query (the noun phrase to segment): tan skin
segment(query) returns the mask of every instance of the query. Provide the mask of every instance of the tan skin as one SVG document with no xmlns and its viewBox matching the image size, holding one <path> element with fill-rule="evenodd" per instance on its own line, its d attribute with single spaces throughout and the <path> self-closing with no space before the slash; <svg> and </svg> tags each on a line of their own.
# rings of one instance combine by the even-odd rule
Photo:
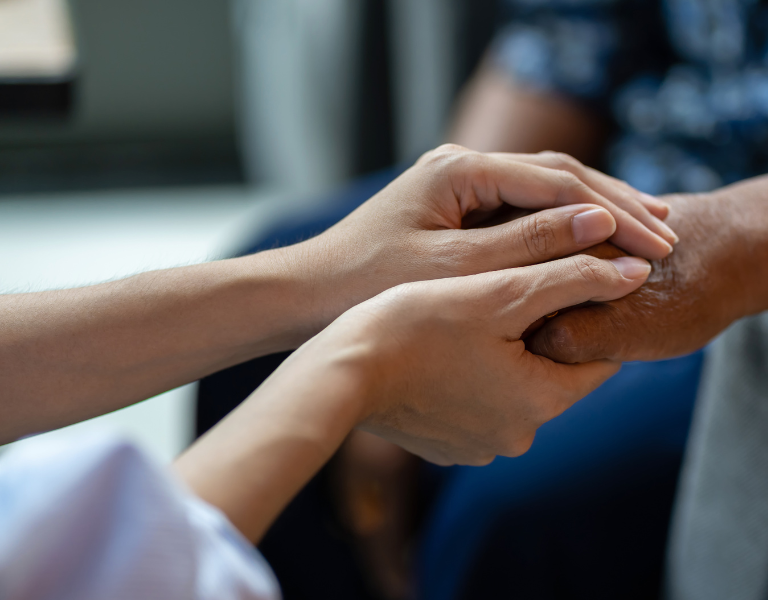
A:
<svg viewBox="0 0 768 600">
<path fill-rule="evenodd" d="M 257 541 L 290 499 L 334 453 L 354 426 L 379 435 L 426 459 L 439 464 L 487 464 L 497 455 L 517 456 L 528 450 L 538 427 L 558 415 L 617 371 L 618 364 L 608 360 L 576 365 L 562 365 L 528 352 L 519 336 L 539 317 L 569 303 L 618 298 L 638 288 L 646 279 L 651 268 L 643 259 L 629 258 L 607 261 L 578 255 L 538 265 L 397 286 L 349 310 L 295 352 L 247 400 L 175 461 L 176 470 L 199 496 L 221 509 L 246 536 Z"/>
</svg>

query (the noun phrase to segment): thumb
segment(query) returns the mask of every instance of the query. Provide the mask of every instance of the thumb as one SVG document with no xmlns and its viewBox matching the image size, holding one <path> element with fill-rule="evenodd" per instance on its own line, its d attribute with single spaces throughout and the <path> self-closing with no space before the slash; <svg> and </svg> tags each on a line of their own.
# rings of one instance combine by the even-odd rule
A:
<svg viewBox="0 0 768 600">
<path fill-rule="evenodd" d="M 609 360 L 596 360 L 582 364 L 559 364 L 548 361 L 547 376 L 551 384 L 557 386 L 563 390 L 567 390 L 567 394 L 562 395 L 559 403 L 553 407 L 556 417 L 576 402 L 589 394 L 599 387 L 608 379 L 617 373 L 621 367 L 621 363 Z M 541 357 L 535 357 L 542 361 L 547 360 Z"/>
<path fill-rule="evenodd" d="M 607 301 L 620 298 L 639 288 L 646 280 L 651 270 L 650 264 L 643 259 L 632 257 L 619 257 L 608 261 L 585 255 L 577 255 L 543 264 L 512 270 L 510 283 L 518 292 L 511 305 L 514 324 L 511 333 L 519 337 L 530 324 L 544 316 L 565 308 L 591 301 Z"/>
<path fill-rule="evenodd" d="M 471 261 L 477 272 L 532 265 L 569 255 L 591 247 L 608 239 L 616 231 L 616 222 L 607 210 L 593 205 L 583 204 L 544 210 L 497 226 L 475 229 L 446 231 L 445 235 L 452 236 L 471 252 Z"/>
</svg>

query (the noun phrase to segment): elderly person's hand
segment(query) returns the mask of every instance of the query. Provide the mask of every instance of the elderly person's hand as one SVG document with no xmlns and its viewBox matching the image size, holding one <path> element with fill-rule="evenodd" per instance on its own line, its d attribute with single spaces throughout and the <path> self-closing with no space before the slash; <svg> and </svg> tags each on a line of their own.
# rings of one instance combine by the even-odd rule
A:
<svg viewBox="0 0 768 600">
<path fill-rule="evenodd" d="M 646 285 L 627 297 L 609 302 L 580 307 L 565 312 L 545 324 L 527 339 L 527 347 L 533 352 L 560 362 L 573 363 L 605 358 L 622 361 L 662 359 L 689 353 L 703 346 L 733 321 L 768 308 L 768 276 L 764 273 L 768 259 L 768 212 L 765 199 L 768 194 L 768 178 L 762 177 L 721 189 L 709 194 L 669 196 L 663 199 L 672 206 L 668 221 L 680 235 L 680 242 L 668 258 L 653 263 L 653 270 Z M 620 256 L 622 252 L 610 244 L 602 244 L 588 253 L 605 258 Z"/>
<path fill-rule="evenodd" d="M 667 256 L 677 236 L 658 218 L 666 216 L 669 207 L 619 181 L 584 166 L 568 156 L 550 152 L 533 155 L 513 154 L 483 154 L 448 144 L 425 154 L 414 166 L 338 224 L 316 238 L 282 250 L 288 264 L 300 266 L 313 283 L 306 304 L 304 330 L 296 333 L 298 343 L 320 330 L 347 309 L 395 285 L 406 282 L 472 274 L 538 263 L 585 249 L 610 235 L 610 240 L 633 255 L 655 260 Z M 531 210 L 560 207 L 489 227 L 500 211 L 513 207 Z M 614 216 L 615 230 L 603 213 L 589 213 L 586 205 L 601 206 Z"/>
</svg>

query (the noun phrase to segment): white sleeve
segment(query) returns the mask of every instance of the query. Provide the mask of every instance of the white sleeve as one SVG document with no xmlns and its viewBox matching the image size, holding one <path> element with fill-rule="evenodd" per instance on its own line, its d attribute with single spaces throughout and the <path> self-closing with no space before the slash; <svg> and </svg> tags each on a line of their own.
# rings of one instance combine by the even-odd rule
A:
<svg viewBox="0 0 768 600">
<path fill-rule="evenodd" d="M 218 510 L 192 495 L 166 471 L 154 465 L 134 446 L 101 435 L 74 445 L 48 443 L 9 452 L 0 461 L 0 597 L 4 600 L 242 600 L 277 600 L 280 596 L 278 584 L 266 561 Z"/>
</svg>

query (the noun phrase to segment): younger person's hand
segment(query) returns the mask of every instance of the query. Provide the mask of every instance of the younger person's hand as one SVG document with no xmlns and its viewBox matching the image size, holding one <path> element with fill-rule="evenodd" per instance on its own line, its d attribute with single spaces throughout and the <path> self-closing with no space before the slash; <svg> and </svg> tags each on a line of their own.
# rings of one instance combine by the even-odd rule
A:
<svg viewBox="0 0 768 600">
<path fill-rule="evenodd" d="M 283 250 L 287 262 L 311 282 L 305 310 L 307 330 L 299 337 L 302 342 L 351 307 L 399 283 L 460 276 L 540 263 L 583 250 L 607 238 L 633 255 L 655 260 L 668 255 L 677 236 L 658 218 L 666 216 L 667 205 L 564 155 L 550 152 L 533 155 L 515 154 L 483 154 L 448 144 L 425 154 L 414 166 L 330 230 L 303 243 Z M 511 220 L 497 213 L 513 207 L 530 211 L 554 209 Z M 600 206 L 605 212 L 588 212 Z M 505 220 L 494 227 L 487 224 Z"/>
<path fill-rule="evenodd" d="M 618 362 L 596 361 L 580 365 L 561 365 L 526 351 L 521 335 L 535 320 L 564 307 L 588 301 L 606 301 L 621 297 L 637 289 L 647 278 L 651 266 L 642 259 L 624 257 L 610 262 L 581 255 L 536 266 L 398 286 L 350 310 L 286 362 L 286 376 L 302 362 L 349 354 L 349 360 L 366 374 L 359 405 L 360 427 L 396 443 L 414 453 L 439 464 L 487 464 L 495 455 L 517 456 L 529 448 L 537 428 L 595 389 L 618 369 Z"/>
<path fill-rule="evenodd" d="M 289 500 L 333 454 L 355 426 L 376 434 L 437 464 L 486 464 L 497 455 L 515 456 L 527 451 L 539 426 L 561 413 L 616 372 L 620 364 L 606 360 L 577 365 L 559 364 L 527 351 L 521 336 L 532 323 L 558 309 L 588 301 L 608 301 L 631 293 L 646 280 L 651 267 L 644 259 L 624 257 L 611 261 L 580 255 L 539 265 L 467 276 L 399 285 L 353 308 L 292 354 L 248 399 L 176 461 L 180 474 L 200 496 L 222 509 L 245 534 L 256 541 Z"/>
</svg>

